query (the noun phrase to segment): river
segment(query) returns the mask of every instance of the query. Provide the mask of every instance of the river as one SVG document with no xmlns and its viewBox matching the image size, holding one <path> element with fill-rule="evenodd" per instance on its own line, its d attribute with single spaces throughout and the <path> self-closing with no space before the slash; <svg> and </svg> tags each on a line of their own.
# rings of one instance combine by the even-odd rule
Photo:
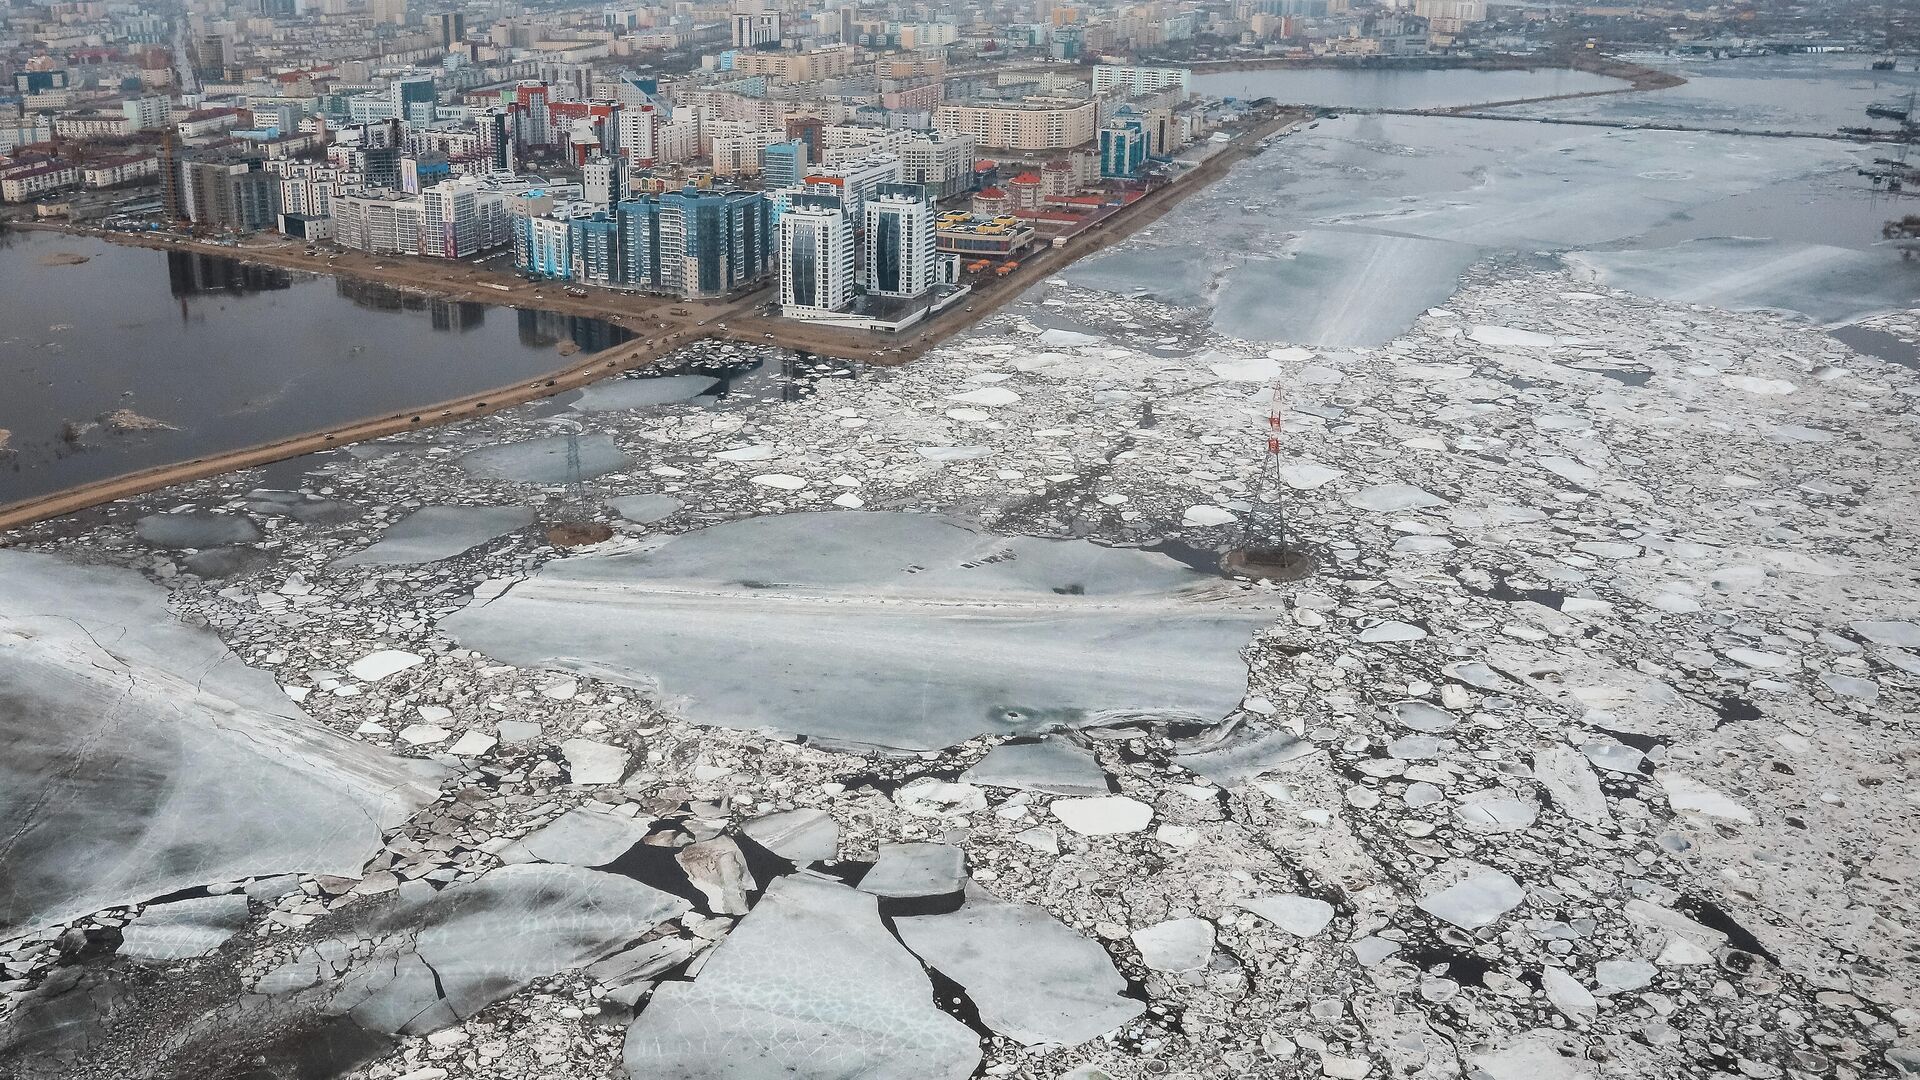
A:
<svg viewBox="0 0 1920 1080">
<path fill-rule="evenodd" d="M 138 249 L 57 233 L 17 231 L 0 235 L 0 282 L 0 427 L 11 434 L 0 460 L 0 504 L 143 468 L 198 457 L 490 389 L 566 366 L 565 351 L 599 349 L 626 339 L 627 331 L 597 320 L 426 298 L 371 284 L 242 264 L 231 259 Z M 121 410 L 160 424 L 129 432 L 99 418 Z"/>
<path fill-rule="evenodd" d="M 1510 70 L 1437 69 L 1371 69 L 1302 67 L 1212 72 L 1197 74 L 1192 89 L 1201 94 L 1252 99 L 1270 97 L 1283 103 L 1348 108 L 1428 108 L 1464 106 L 1539 97 L 1624 89 L 1628 84 L 1622 80 L 1572 69 L 1551 67 Z"/>
<path fill-rule="evenodd" d="M 1348 113 L 1295 132 L 1122 247 L 1066 271 L 1076 284 L 1210 310 L 1214 329 L 1249 340 L 1332 348 L 1379 346 L 1403 332 L 1422 311 L 1445 302 L 1474 267 L 1493 261 L 1560 263 L 1599 283 L 1665 299 L 1736 309 L 1772 309 L 1825 324 L 1911 306 L 1920 298 L 1920 268 L 1881 243 L 1880 225 L 1903 208 L 1871 193 L 1856 169 L 1872 157 L 1873 148 L 1831 139 L 1790 139 L 1448 117 Z M 1707 63 L 1697 86 L 1547 102 L 1511 109 L 1515 115 L 1764 128 L 1775 122 L 1819 130 L 1865 121 L 1864 107 L 1888 94 L 1889 81 L 1871 79 L 1860 56 Z M 1425 107 L 1531 95 L 1514 76 L 1548 93 L 1579 72 L 1382 71 L 1291 69 L 1205 75 L 1198 86 L 1216 94 L 1252 78 L 1260 94 L 1333 106 Z"/>
</svg>

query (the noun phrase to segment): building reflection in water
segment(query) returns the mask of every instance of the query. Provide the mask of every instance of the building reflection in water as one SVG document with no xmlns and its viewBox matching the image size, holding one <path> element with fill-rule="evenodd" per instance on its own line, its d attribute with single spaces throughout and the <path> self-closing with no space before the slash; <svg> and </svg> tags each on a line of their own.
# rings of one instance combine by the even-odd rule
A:
<svg viewBox="0 0 1920 1080">
<path fill-rule="evenodd" d="M 633 339 L 633 333 L 624 328 L 604 320 L 531 309 L 519 309 L 517 313 L 519 338 L 528 348 L 550 348 L 570 339 L 583 352 L 598 352 Z"/>
<path fill-rule="evenodd" d="M 294 277 L 291 272 L 278 268 L 247 263 L 224 257 L 168 250 L 166 256 L 172 296 L 180 298 L 214 294 L 240 295 L 257 292 L 291 289 Z"/>
<path fill-rule="evenodd" d="M 172 295 L 182 300 L 182 316 L 186 318 L 185 298 L 206 295 L 237 295 L 290 289 L 297 280 L 310 280 L 311 275 L 219 256 L 171 251 L 165 252 Z M 358 307 L 375 312 L 424 312 L 435 330 L 464 333 L 483 327 L 490 305 L 483 302 L 455 301 L 402 290 L 381 283 L 336 276 L 332 280 L 336 294 Z M 517 311 L 520 343 L 530 348 L 549 349 L 568 339 L 585 352 L 598 352 L 633 339 L 632 332 L 601 319 L 522 309 Z"/>
</svg>

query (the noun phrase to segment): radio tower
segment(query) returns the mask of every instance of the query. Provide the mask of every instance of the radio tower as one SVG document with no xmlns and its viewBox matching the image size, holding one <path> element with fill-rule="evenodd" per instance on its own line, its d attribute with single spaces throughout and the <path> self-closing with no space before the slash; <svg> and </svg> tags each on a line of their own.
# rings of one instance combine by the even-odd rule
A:
<svg viewBox="0 0 1920 1080">
<path fill-rule="evenodd" d="M 566 473 L 565 497 L 570 509 L 580 507 L 585 501 L 585 496 L 579 445 L 580 434 L 577 428 L 567 434 L 565 467 Z"/>
<path fill-rule="evenodd" d="M 1263 467 L 1243 539 L 1243 548 L 1250 554 L 1271 552 L 1277 555 L 1285 551 L 1287 542 L 1284 509 L 1284 485 L 1279 472 L 1281 464 L 1280 452 L 1283 427 L 1282 387 L 1275 383 L 1267 419 L 1267 435 Z"/>
<path fill-rule="evenodd" d="M 1227 568 L 1248 576 L 1284 579 L 1300 577 L 1311 571 L 1314 562 L 1307 554 L 1289 549 L 1284 504 L 1286 486 L 1281 475 L 1281 437 L 1284 427 L 1282 386 L 1276 382 L 1268 412 L 1264 462 L 1244 529 L 1241 545 L 1227 556 Z"/>
</svg>

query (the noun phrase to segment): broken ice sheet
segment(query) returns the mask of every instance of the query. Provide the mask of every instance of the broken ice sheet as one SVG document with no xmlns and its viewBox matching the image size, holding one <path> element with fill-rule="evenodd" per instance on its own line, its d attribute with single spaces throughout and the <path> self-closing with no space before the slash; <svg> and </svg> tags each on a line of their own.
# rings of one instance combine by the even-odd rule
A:
<svg viewBox="0 0 1920 1080">
<path fill-rule="evenodd" d="M 720 380 L 710 376 L 690 374 L 679 375 L 607 379 L 584 388 L 570 407 L 581 412 L 598 412 L 649 407 L 693 400 L 719 385 Z"/>
<path fill-rule="evenodd" d="M 895 922 L 902 941 L 930 966 L 966 989 L 988 1029 L 1027 1045 L 1075 1045 L 1117 1029 L 1144 1011 L 1144 1004 L 1123 995 L 1127 985 L 1102 947 L 1034 905 L 1003 901 L 973 886 L 961 908 L 949 914 L 902 918 Z"/>
<path fill-rule="evenodd" d="M 942 896 L 958 893 L 967 881 L 965 853 L 956 846 L 940 843 L 880 844 L 875 865 L 861 879 L 857 887 L 862 891 L 884 898 L 908 898 Z"/>
<path fill-rule="evenodd" d="M 1532 759 L 1534 775 L 1551 797 L 1554 808 L 1574 819 L 1589 825 L 1611 824 L 1612 817 L 1593 768 L 1585 756 L 1571 747 L 1551 746 L 1535 750 Z"/>
<path fill-rule="evenodd" d="M 548 825 L 502 849 L 498 854 L 504 862 L 513 863 L 534 860 L 591 867 L 612 863 L 646 836 L 651 824 L 587 805 L 570 810 Z"/>
<path fill-rule="evenodd" d="M 418 510 L 390 526 L 376 543 L 335 561 L 334 566 L 371 565 L 413 565 L 447 559 L 495 538 L 528 526 L 534 519 L 533 511 L 523 506 L 465 507 L 457 506 L 430 506 Z"/>
<path fill-rule="evenodd" d="M 113 905 L 139 901 L 198 885 L 290 870 L 356 877 L 387 831 L 434 797 L 437 767 L 403 760 L 329 732 L 297 709 L 268 674 L 243 665 L 210 631 L 188 627 L 169 613 L 166 593 L 132 571 L 75 565 L 47 556 L 0 549 L 0 729 L 0 815 L 11 835 L 0 851 L 0 932 L 59 923 Z"/>
<path fill-rule="evenodd" d="M 996 536 L 942 516 L 837 511 L 750 518 L 678 536 L 647 552 L 558 559 L 496 599 L 470 605 L 440 625 L 463 644 L 520 666 L 565 668 L 685 699 L 681 712 L 694 723 L 800 732 L 830 744 L 909 750 L 939 749 L 982 733 L 1025 734 L 1148 714 L 1217 720 L 1245 693 L 1246 668 L 1238 653 L 1269 617 L 1212 578 L 1155 553 L 1060 540 Z M 776 665 L 739 663 L 738 644 L 747 639 Z"/>
<path fill-rule="evenodd" d="M 665 982 L 627 1032 L 623 1062 L 632 1076 L 668 1080 L 958 1080 L 970 1076 L 982 1057 L 977 1036 L 934 1006 L 932 984 L 917 960 L 883 927 L 874 897 L 822 878 L 799 874 L 775 879 L 759 902 L 716 949 L 692 982 Z"/>
<path fill-rule="evenodd" d="M 336 1016 L 349 1015 L 362 1030 L 392 1034 L 425 1034 L 454 1024 L 538 979 L 594 961 L 689 909 L 686 901 L 624 877 L 570 866 L 528 864 L 498 868 L 478 879 L 384 909 L 368 923 L 333 941 L 300 950 L 290 962 L 262 976 L 256 992 L 284 999 L 284 1006 Z"/>
<path fill-rule="evenodd" d="M 1201 970 L 1206 967 L 1212 955 L 1216 938 L 1213 924 L 1203 919 L 1189 918 L 1171 920 L 1134 930 L 1130 936 L 1141 955 L 1142 961 L 1150 970 L 1175 973 Z"/>
<path fill-rule="evenodd" d="M 1321 899 L 1293 894 L 1281 894 L 1271 896 L 1246 898 L 1235 901 L 1236 905 L 1265 919 L 1292 935 L 1305 938 L 1317 935 L 1330 923 L 1336 913 L 1333 905 Z"/>
<path fill-rule="evenodd" d="M 1212 749 L 1175 756 L 1175 763 L 1224 787 L 1235 787 L 1312 755 L 1319 749 L 1314 743 L 1286 731 L 1241 728 Z"/>
<path fill-rule="evenodd" d="M 556 436 L 486 447 L 469 452 L 459 459 L 460 467 L 475 477 L 539 484 L 564 484 L 575 478 L 591 478 L 628 467 L 632 463 L 607 434 L 586 434 L 575 437 Z M 569 442 L 577 442 L 578 472 L 570 462 Z"/>
<path fill-rule="evenodd" d="M 1415 486 L 1403 483 L 1386 483 L 1365 488 L 1347 497 L 1344 502 L 1355 508 L 1379 512 L 1395 512 L 1448 505 L 1447 500 Z"/>
<path fill-rule="evenodd" d="M 123 940 L 116 954 L 138 960 L 166 962 L 201 956 L 213 951 L 245 925 L 249 914 L 246 893 L 231 893 L 150 905 L 123 930 Z"/>
<path fill-rule="evenodd" d="M 998 745 L 960 778 L 965 781 L 990 787 L 1035 791 L 1064 795 L 1102 795 L 1108 792 L 1106 776 L 1089 752 L 1055 736 L 1032 742 L 1011 742 Z"/>
<path fill-rule="evenodd" d="M 1502 871 L 1463 862 L 1459 878 L 1451 884 L 1421 897 L 1416 905 L 1423 911 L 1463 929 L 1473 930 L 1493 923 L 1525 899 L 1525 890 L 1513 879 Z"/>
<path fill-rule="evenodd" d="M 1753 825 L 1755 818 L 1753 812 L 1717 789 L 1693 777 L 1671 770 L 1656 770 L 1655 778 L 1674 811 Z"/>
<path fill-rule="evenodd" d="M 657 494 L 640 494 L 606 500 L 606 505 L 625 520 L 638 524 L 649 524 L 661 521 L 679 511 L 684 506 L 681 501 L 670 496 Z"/>
<path fill-rule="evenodd" d="M 833 818 L 824 810 L 802 808 L 770 814 L 747 821 L 741 828 L 747 837 L 774 854 L 798 866 L 833 859 L 837 850 L 839 828 Z"/>
<path fill-rule="evenodd" d="M 260 532 L 251 520 L 244 516 L 203 511 L 181 511 L 148 515 L 140 518 L 135 524 L 135 536 L 143 542 L 156 547 L 175 549 L 212 548 L 260 540 Z"/>
</svg>

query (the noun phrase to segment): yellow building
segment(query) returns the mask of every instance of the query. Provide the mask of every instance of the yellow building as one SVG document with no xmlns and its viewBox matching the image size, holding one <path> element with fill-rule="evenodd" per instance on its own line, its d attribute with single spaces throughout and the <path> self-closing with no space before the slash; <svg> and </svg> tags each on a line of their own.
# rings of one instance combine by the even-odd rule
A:
<svg viewBox="0 0 1920 1080">
<path fill-rule="evenodd" d="M 741 76 L 763 75 L 774 81 L 795 83 L 808 82 L 844 75 L 851 69 L 855 51 L 851 45 L 839 45 L 805 52 L 743 51 L 736 54 L 734 72 Z"/>
<path fill-rule="evenodd" d="M 1091 100 L 1033 98 L 1018 102 L 946 102 L 936 110 L 933 126 L 939 132 L 971 135 L 979 146 L 999 149 L 1028 150 L 1068 149 L 1091 142 L 1095 136 L 1097 105 Z"/>
</svg>

